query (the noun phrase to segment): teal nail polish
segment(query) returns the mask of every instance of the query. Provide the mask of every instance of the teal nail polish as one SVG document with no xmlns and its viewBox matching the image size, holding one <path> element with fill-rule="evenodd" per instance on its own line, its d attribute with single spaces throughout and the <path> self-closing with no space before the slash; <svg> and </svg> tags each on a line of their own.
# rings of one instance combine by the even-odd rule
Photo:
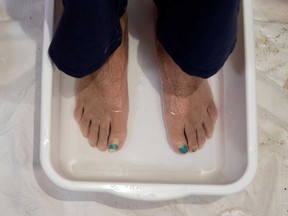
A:
<svg viewBox="0 0 288 216">
<path fill-rule="evenodd" d="M 110 144 L 109 147 L 109 152 L 113 152 L 118 150 L 119 146 L 116 144 Z"/>
<path fill-rule="evenodd" d="M 178 148 L 179 152 L 183 153 L 181 154 L 186 154 L 188 152 L 188 148 L 185 146 L 180 147 L 182 148 Z"/>
</svg>

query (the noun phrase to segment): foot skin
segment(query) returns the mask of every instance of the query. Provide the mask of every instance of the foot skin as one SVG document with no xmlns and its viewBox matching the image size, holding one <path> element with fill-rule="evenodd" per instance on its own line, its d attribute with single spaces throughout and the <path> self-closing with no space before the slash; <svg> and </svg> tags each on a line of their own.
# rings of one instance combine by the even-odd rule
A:
<svg viewBox="0 0 288 216">
<path fill-rule="evenodd" d="M 163 115 L 168 140 L 174 151 L 181 154 L 185 154 L 188 152 L 194 152 L 202 148 L 206 140 L 212 137 L 215 123 L 217 118 L 217 111 L 211 90 L 207 80 L 196 77 L 190 76 L 181 70 L 181 69 L 166 52 L 159 42 L 156 42 L 156 46 L 158 61 L 158 66 L 160 70 L 162 85 Z"/>
<path fill-rule="evenodd" d="M 126 13 L 120 20 L 123 32 L 123 40 L 121 46 L 117 49 L 106 63 L 100 69 L 93 73 L 78 80 L 76 91 L 76 106 L 74 112 L 74 116 L 79 126 L 84 137 L 88 138 L 90 145 L 102 151 L 108 150 L 112 152 L 120 150 L 123 145 L 126 138 L 127 131 L 128 109 L 129 105 L 128 98 L 127 69 L 128 53 L 127 16 Z"/>
</svg>

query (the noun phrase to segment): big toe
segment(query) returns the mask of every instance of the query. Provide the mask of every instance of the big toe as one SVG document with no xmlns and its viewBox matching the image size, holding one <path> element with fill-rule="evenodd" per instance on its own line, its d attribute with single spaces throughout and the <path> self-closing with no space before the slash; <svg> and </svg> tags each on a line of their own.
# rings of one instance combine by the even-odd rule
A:
<svg viewBox="0 0 288 216">
<path fill-rule="evenodd" d="M 168 130 L 169 137 L 168 135 L 169 142 L 172 146 L 175 152 L 182 154 L 186 154 L 188 152 L 188 148 L 187 141 L 185 135 L 184 128 L 180 127 L 176 127 L 179 125 L 174 125 L 173 127 Z"/>
<path fill-rule="evenodd" d="M 121 119 L 114 118 L 116 119 L 112 119 L 108 145 L 108 151 L 112 153 L 113 152 L 115 152 L 121 149 L 123 145 L 127 135 L 127 125 L 126 121 L 121 121 Z"/>
</svg>

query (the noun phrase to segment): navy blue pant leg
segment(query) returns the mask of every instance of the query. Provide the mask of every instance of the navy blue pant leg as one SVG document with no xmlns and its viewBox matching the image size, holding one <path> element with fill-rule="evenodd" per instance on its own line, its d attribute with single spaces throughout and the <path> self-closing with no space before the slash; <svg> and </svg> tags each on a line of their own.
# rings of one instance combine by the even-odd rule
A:
<svg viewBox="0 0 288 216">
<path fill-rule="evenodd" d="M 168 53 L 181 69 L 190 75 L 205 78 L 210 77 L 219 71 L 224 64 L 230 54 L 233 50 L 236 42 L 237 30 L 237 19 L 239 8 L 239 0 L 154 0 L 158 8 L 157 33 L 158 39 Z"/>
<path fill-rule="evenodd" d="M 74 77 L 82 77 L 91 73 L 100 68 L 107 60 L 114 51 L 120 46 L 122 39 L 122 32 L 119 20 L 125 11 L 127 0 L 64 0 L 64 9 L 62 17 L 49 48 L 49 55 L 58 68 L 67 74 Z"/>
<path fill-rule="evenodd" d="M 159 14 L 157 22 L 157 37 L 174 61 L 187 73 L 191 75 L 200 77 L 207 78 L 215 74 L 223 65 L 232 51 L 236 42 L 237 26 L 237 18 L 239 6 L 239 0 L 154 0 L 159 10 Z M 59 69 L 72 76 L 77 77 L 82 77 L 93 72 L 101 67 L 118 47 L 122 40 L 122 33 L 119 21 L 125 10 L 127 4 L 127 0 L 85 0 L 84 4 L 82 0 L 64 0 L 65 9 L 59 25 L 50 46 L 49 53 L 51 58 Z"/>
</svg>

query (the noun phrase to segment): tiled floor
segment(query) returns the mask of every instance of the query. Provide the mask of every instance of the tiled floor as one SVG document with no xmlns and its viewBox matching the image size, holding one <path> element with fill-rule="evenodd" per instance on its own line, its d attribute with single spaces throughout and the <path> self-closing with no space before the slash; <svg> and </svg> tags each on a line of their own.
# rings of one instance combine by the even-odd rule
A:
<svg viewBox="0 0 288 216">
<path fill-rule="evenodd" d="M 0 0 L 0 117 L 0 211 L 2 216 L 23 216 L 54 215 L 58 216 L 103 215 L 132 215 L 138 216 L 155 215 L 165 215 L 238 216 L 288 216 L 288 0 L 254 0 L 257 83 L 258 122 L 259 150 L 259 165 L 257 176 L 247 189 L 237 194 L 221 198 L 213 197 L 197 197 L 169 202 L 155 203 L 146 203 L 124 200 L 107 195 L 83 194 L 75 194 L 59 189 L 49 182 L 39 166 L 38 151 L 35 147 L 39 138 L 39 87 L 40 69 L 43 8 L 43 0 Z"/>
<path fill-rule="evenodd" d="M 288 215 L 288 180 L 287 182 L 288 173 L 287 159 L 288 129 L 288 60 L 288 2 L 281 0 L 276 1 L 258 0 L 254 0 L 255 22 L 256 67 L 257 71 L 257 93 L 258 115 L 259 159 L 259 168 L 257 177 L 253 183 L 262 191 L 258 193 L 258 200 L 261 199 L 259 195 L 263 195 L 262 200 L 266 207 L 257 209 L 267 209 L 262 215 L 275 215 L 284 216 Z"/>
</svg>

